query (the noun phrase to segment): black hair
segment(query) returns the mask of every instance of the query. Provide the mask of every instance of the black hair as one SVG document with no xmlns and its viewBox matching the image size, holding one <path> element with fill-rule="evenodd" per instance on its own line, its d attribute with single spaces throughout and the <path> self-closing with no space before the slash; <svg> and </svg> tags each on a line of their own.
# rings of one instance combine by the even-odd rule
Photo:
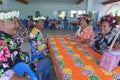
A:
<svg viewBox="0 0 120 80">
<path fill-rule="evenodd" d="M 86 14 L 82 14 L 80 18 L 80 19 L 84 19 L 87 23 L 88 24 L 90 24 L 91 18 Z"/>
<path fill-rule="evenodd" d="M 118 21 L 114 19 L 113 20 L 111 19 L 112 20 L 105 19 L 101 19 L 100 23 L 102 24 L 104 22 L 108 22 L 110 28 L 111 27 L 116 27 L 116 26 L 118 23 Z"/>
</svg>

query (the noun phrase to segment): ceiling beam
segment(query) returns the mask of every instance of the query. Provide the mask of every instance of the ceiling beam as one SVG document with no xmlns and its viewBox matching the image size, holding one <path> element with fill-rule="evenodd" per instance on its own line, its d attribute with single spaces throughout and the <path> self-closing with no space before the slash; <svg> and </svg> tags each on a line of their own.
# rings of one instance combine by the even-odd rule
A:
<svg viewBox="0 0 120 80">
<path fill-rule="evenodd" d="M 85 0 L 77 0 L 76 4 L 78 5 L 79 4 L 83 1 Z"/>
<path fill-rule="evenodd" d="M 16 1 L 26 4 L 28 4 L 28 1 L 26 0 L 16 0 Z"/>
<path fill-rule="evenodd" d="M 109 0 L 102 3 L 104 5 L 116 2 L 119 2 L 120 0 Z"/>
<path fill-rule="evenodd" d="M 1 4 L 3 4 L 1 0 L 0 3 Z"/>
</svg>

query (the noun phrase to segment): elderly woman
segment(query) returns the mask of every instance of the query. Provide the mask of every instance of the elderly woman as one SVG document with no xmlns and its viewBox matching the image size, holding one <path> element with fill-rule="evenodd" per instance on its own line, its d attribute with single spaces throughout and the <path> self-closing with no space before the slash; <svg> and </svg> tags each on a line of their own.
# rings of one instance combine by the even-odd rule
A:
<svg viewBox="0 0 120 80">
<path fill-rule="evenodd" d="M 113 17 L 111 17 L 107 15 L 107 16 L 102 17 L 101 21 L 101 25 L 100 29 L 101 27 L 100 34 L 97 34 L 99 35 L 95 37 L 95 41 L 90 43 L 89 42 L 89 46 L 94 46 L 93 49 L 98 52 L 102 54 L 103 51 L 107 49 L 108 49 L 108 48 L 111 44 L 114 38 L 118 32 L 120 30 L 117 28 L 115 28 L 115 26 L 117 23 L 116 19 Z M 117 43 L 115 43 L 114 47 L 117 48 L 119 48 L 120 45 Z M 118 36 L 118 38 L 116 42 L 120 42 L 120 36 Z"/>
<path fill-rule="evenodd" d="M 89 24 L 90 20 L 91 20 L 89 16 L 85 14 L 83 14 L 80 19 L 78 19 L 80 24 L 80 28 L 79 29 L 75 34 L 75 36 L 70 36 L 70 38 L 72 38 L 78 41 L 84 42 L 88 41 L 86 42 L 93 40 L 94 38 L 94 33 L 92 28 Z"/>
</svg>

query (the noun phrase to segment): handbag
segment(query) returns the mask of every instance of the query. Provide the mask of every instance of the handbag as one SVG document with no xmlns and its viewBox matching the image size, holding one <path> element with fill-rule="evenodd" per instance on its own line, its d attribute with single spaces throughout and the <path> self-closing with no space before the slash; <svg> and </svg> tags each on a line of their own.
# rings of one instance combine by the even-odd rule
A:
<svg viewBox="0 0 120 80">
<path fill-rule="evenodd" d="M 112 50 L 114 44 L 120 33 L 120 29 L 117 34 L 113 40 L 109 50 L 104 51 L 99 65 L 100 65 L 100 67 L 109 72 L 113 70 L 118 64 L 120 59 L 120 50 Z"/>
</svg>

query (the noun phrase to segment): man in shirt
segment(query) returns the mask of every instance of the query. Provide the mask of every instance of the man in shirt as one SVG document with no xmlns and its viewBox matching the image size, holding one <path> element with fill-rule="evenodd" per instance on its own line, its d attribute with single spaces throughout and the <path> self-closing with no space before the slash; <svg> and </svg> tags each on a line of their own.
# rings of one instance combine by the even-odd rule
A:
<svg viewBox="0 0 120 80">
<path fill-rule="evenodd" d="M 24 78 L 17 75 L 12 69 L 16 64 L 21 62 L 25 62 L 27 63 L 26 57 L 24 53 L 20 52 L 20 50 L 17 46 L 17 44 L 15 40 L 14 41 L 14 37 L 17 33 L 18 25 L 19 27 L 18 21 L 16 17 L 18 17 L 18 13 L 16 12 L 8 12 L 7 12 L 3 14 L 1 11 L 0 18 L 0 80 L 32 80 L 29 78 Z M 12 14 L 11 15 L 6 16 L 8 17 L 2 15 L 6 15 L 8 14 L 10 13 L 11 13 Z M 13 15 L 12 13 L 14 13 Z"/>
<path fill-rule="evenodd" d="M 31 66 L 34 67 L 32 68 L 37 67 L 37 69 L 33 71 L 36 71 L 36 75 L 39 79 L 39 75 L 42 74 L 41 76 L 41 80 L 50 80 L 50 71 L 51 61 L 49 57 L 48 56 L 49 52 L 48 54 L 48 48 L 46 42 L 45 37 L 41 31 L 40 31 L 43 27 L 44 29 L 44 19 L 40 17 L 40 19 L 38 19 L 36 25 L 32 30 L 30 34 L 30 44 L 32 47 L 31 46 L 32 52 L 32 63 L 35 63 Z M 42 57 L 43 56 L 45 57 Z M 36 65 L 37 64 L 39 65 Z"/>
</svg>

